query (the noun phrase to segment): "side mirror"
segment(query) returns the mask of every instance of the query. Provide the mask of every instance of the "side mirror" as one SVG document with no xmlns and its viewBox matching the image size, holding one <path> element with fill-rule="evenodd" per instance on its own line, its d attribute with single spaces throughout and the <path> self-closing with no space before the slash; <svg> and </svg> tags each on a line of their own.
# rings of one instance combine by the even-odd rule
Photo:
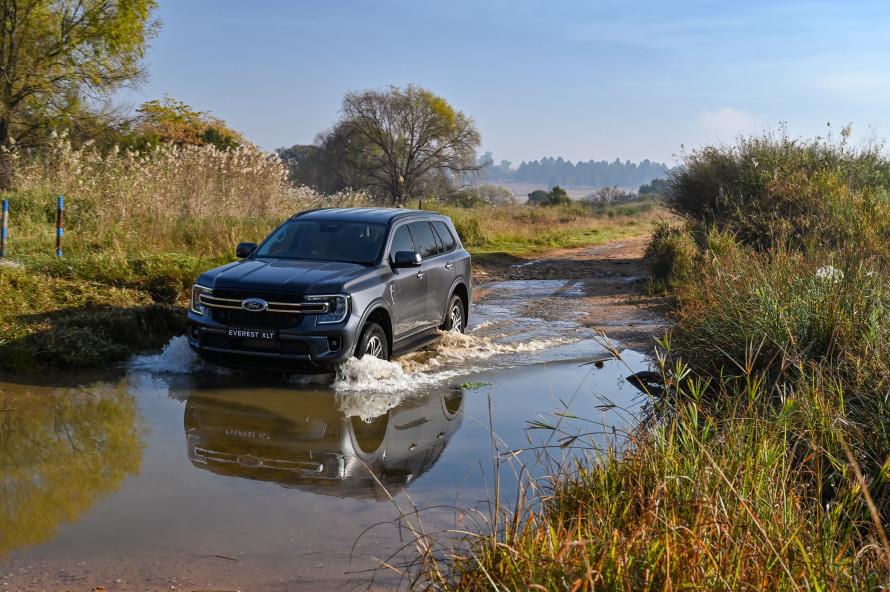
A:
<svg viewBox="0 0 890 592">
<path fill-rule="evenodd" d="M 236 256 L 240 258 L 245 258 L 248 256 L 256 249 L 257 245 L 256 243 L 248 242 L 244 242 L 238 244 L 236 248 Z"/>
<path fill-rule="evenodd" d="M 393 268 L 397 268 L 418 267 L 422 265 L 422 259 L 420 254 L 414 251 L 398 251 L 393 255 L 392 264 Z"/>
</svg>

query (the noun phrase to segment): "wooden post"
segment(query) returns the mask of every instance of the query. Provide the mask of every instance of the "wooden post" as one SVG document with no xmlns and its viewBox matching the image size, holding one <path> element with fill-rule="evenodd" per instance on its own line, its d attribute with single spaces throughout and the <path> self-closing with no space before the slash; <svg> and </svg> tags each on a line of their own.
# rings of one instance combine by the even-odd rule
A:
<svg viewBox="0 0 890 592">
<path fill-rule="evenodd" d="M 58 196 L 58 206 L 57 229 L 57 234 L 56 253 L 57 257 L 62 257 L 62 250 L 63 222 L 64 200 L 63 196 Z"/>
<path fill-rule="evenodd" d="M 0 216 L 0 258 L 4 258 L 7 257 L 8 238 L 8 208 L 9 204 L 8 200 L 2 200 L 2 216 Z"/>
</svg>

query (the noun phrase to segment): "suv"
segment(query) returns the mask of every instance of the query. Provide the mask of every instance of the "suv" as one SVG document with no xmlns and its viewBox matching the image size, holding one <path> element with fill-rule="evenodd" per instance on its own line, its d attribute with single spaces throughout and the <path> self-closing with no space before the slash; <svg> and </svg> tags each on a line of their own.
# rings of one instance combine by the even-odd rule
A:
<svg viewBox="0 0 890 592">
<path fill-rule="evenodd" d="M 471 258 L 462 246 L 450 218 L 436 212 L 400 209 L 368 208 L 330 208 L 299 212 L 279 226 L 262 243 L 240 243 L 235 252 L 241 260 L 203 273 L 193 287 L 189 311 L 188 343 L 206 361 L 226 366 L 291 371 L 322 371 L 351 357 L 371 355 L 385 360 L 418 349 L 435 340 L 439 330 L 464 332 L 471 293 Z"/>
</svg>

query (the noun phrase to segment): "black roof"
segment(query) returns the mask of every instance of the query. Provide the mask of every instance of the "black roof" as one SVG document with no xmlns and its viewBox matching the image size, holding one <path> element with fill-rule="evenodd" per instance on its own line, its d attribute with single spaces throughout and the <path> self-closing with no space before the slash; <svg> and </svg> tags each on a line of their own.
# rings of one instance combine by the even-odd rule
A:
<svg viewBox="0 0 890 592">
<path fill-rule="evenodd" d="M 418 210 L 398 208 L 322 208 L 299 212 L 293 215 L 291 219 L 299 218 L 367 222 L 387 224 L 398 218 L 425 215 L 440 215 L 438 211 Z"/>
</svg>

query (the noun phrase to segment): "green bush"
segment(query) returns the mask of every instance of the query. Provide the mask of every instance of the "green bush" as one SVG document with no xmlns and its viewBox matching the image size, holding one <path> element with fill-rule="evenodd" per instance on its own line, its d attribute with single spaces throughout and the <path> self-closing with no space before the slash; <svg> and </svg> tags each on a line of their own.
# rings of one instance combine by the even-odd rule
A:
<svg viewBox="0 0 890 592">
<path fill-rule="evenodd" d="M 665 286 L 672 286 L 687 279 L 692 274 L 698 253 L 698 249 L 687 228 L 681 227 L 673 227 L 667 223 L 661 222 L 656 225 L 645 253 L 645 258 L 651 270 L 653 280 Z"/>
<path fill-rule="evenodd" d="M 671 173 L 664 202 L 674 213 L 709 227 L 715 226 L 729 231 L 744 243 L 764 250 L 785 242 L 795 248 L 804 248 L 814 242 L 835 247 L 845 244 L 851 238 L 850 233 L 867 225 L 874 240 L 885 241 L 890 237 L 890 211 L 886 194 L 890 186 L 890 163 L 883 155 L 881 146 L 873 145 L 853 150 L 845 142 L 833 143 L 818 139 L 807 141 L 768 134 L 761 137 L 741 138 L 737 145 L 729 147 L 707 147 L 687 155 L 683 166 Z"/>
</svg>

